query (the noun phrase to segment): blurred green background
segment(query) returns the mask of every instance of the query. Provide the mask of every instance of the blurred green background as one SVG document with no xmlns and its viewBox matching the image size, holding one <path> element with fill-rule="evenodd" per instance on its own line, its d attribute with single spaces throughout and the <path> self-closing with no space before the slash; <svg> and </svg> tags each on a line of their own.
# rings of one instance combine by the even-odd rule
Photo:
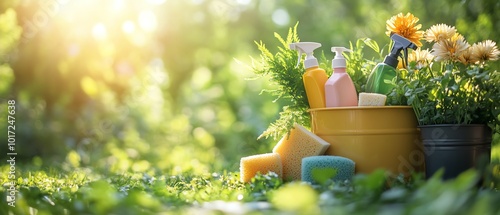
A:
<svg viewBox="0 0 500 215">
<path fill-rule="evenodd" d="M 322 42 L 326 57 L 331 58 L 329 46 L 347 46 L 359 38 L 368 37 L 383 45 L 390 41 L 385 34 L 385 21 L 395 14 L 410 12 L 419 17 L 423 31 L 438 22 L 455 26 L 471 44 L 488 38 L 500 42 L 500 4 L 497 0 L 389 1 L 362 0 L 344 1 L 312 0 L 150 0 L 143 1 L 121 0 L 50 0 L 44 1 L 22 0 L 2 0 L 0 6 L 0 111 L 0 130 L 6 131 L 7 99 L 16 100 L 16 148 L 18 162 L 32 163 L 39 166 L 65 162 L 68 167 L 89 166 L 106 170 L 143 172 L 156 171 L 174 174 L 186 171 L 205 172 L 226 170 L 237 171 L 240 157 L 270 151 L 277 140 L 257 138 L 277 116 L 285 101 L 273 102 L 274 98 L 267 94 L 258 95 L 263 88 L 273 88 L 264 79 L 250 80 L 254 75 L 244 64 L 251 64 L 251 58 L 258 58 L 259 53 L 253 41 L 262 40 L 273 52 L 278 44 L 273 32 L 285 36 L 289 28 L 299 21 L 298 32 L 302 41 Z M 6 157 L 7 143 L 0 147 L 0 158 Z M 493 157 L 500 158 L 500 150 L 497 146 L 493 151 Z M 7 140 L 6 132 L 0 132 L 0 140 Z M 500 68 L 498 61 L 492 67 Z M 370 56 L 376 53 L 365 53 Z"/>
</svg>

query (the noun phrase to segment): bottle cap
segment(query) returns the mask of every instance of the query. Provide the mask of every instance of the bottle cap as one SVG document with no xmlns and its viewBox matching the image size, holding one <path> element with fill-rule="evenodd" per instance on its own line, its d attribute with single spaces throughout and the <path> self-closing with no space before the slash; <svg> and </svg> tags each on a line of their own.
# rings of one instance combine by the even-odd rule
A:
<svg viewBox="0 0 500 215">
<path fill-rule="evenodd" d="M 406 67 L 408 60 L 408 48 L 414 49 L 414 51 L 417 47 L 416 45 L 404 37 L 400 35 L 393 33 L 392 35 L 391 33 L 391 38 L 394 42 L 394 44 L 392 48 L 390 53 L 388 54 L 384 60 L 384 63 L 388 64 L 394 68 L 396 68 L 398 64 L 398 57 L 401 56 L 401 51 L 404 51 L 403 66 Z"/>
<path fill-rule="evenodd" d="M 332 61 L 332 68 L 346 68 L 346 60 L 342 54 L 345 51 L 351 52 L 353 51 L 344 47 L 333 47 L 332 46 L 331 51 L 335 53 L 335 56 L 333 60 Z"/>
<path fill-rule="evenodd" d="M 289 45 L 290 49 L 294 50 L 298 50 L 299 54 L 298 53 L 298 58 L 297 67 L 300 63 L 300 61 L 302 53 L 306 53 L 306 58 L 304 61 L 304 66 L 307 70 L 307 68 L 315 67 L 319 65 L 317 59 L 313 56 L 313 51 L 318 48 L 321 47 L 321 43 L 311 42 L 300 42 L 296 43 L 292 43 Z"/>
</svg>

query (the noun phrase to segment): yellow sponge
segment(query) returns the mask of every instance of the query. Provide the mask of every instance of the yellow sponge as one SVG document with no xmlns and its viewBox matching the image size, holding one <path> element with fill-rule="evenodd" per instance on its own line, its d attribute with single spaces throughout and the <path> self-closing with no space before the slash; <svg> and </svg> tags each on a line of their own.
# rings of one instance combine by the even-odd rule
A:
<svg viewBox="0 0 500 215">
<path fill-rule="evenodd" d="M 384 106 L 386 101 L 387 96 L 382 94 L 372 93 L 360 93 L 359 95 L 359 99 L 358 106 Z"/>
<path fill-rule="evenodd" d="M 267 154 L 262 154 L 245 157 L 241 158 L 240 163 L 240 182 L 248 182 L 259 172 L 262 174 L 266 174 L 271 171 L 277 174 L 281 179 L 282 175 L 282 162 L 279 154 L 275 153 L 265 153 Z"/>
<path fill-rule="evenodd" d="M 327 149 L 330 145 L 329 143 L 309 131 L 301 125 L 295 124 L 294 127 L 287 136 L 283 137 L 273 149 L 273 152 L 279 154 L 282 160 L 283 168 L 283 178 L 287 180 L 301 180 L 301 171 L 302 159 L 306 157 L 312 156 L 323 155 Z"/>
</svg>

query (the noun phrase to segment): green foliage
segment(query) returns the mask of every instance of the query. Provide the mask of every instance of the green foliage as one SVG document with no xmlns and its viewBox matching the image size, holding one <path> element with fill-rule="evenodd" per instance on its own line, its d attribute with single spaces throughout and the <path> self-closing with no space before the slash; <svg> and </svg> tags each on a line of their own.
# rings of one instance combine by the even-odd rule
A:
<svg viewBox="0 0 500 215">
<path fill-rule="evenodd" d="M 261 60 L 258 62 L 253 61 L 252 68 L 253 72 L 260 77 L 269 77 L 270 82 L 278 89 L 268 89 L 261 91 L 270 93 L 276 97 L 275 102 L 281 99 L 286 99 L 289 105 L 284 106 L 278 120 L 270 124 L 267 130 L 262 133 L 259 138 L 273 136 L 275 140 L 286 134 L 293 126 L 296 123 L 306 126 L 310 126 L 310 119 L 307 110 L 309 107 L 302 78 L 304 72 L 302 65 L 297 66 L 297 62 L 298 56 L 297 52 L 289 49 L 289 43 L 299 42 L 297 30 L 298 22 L 294 28 L 290 28 L 285 41 L 279 34 L 275 33 L 275 36 L 279 41 L 281 45 L 278 49 L 278 52 L 274 54 L 269 51 L 263 42 L 256 43 L 261 53 Z"/>
<path fill-rule="evenodd" d="M 355 47 L 350 41 L 350 49 L 354 52 L 345 53 L 345 57 L 347 62 L 347 72 L 351 78 L 358 94 L 362 92 L 366 92 L 365 87 L 368 77 L 372 70 L 376 65 L 376 64 L 382 60 L 382 56 L 384 56 L 384 48 L 380 49 L 380 48 L 377 42 L 369 38 L 361 38 L 356 41 Z M 365 51 L 365 46 L 367 46 L 373 50 L 378 56 L 371 59 L 365 57 L 366 49 Z"/>
<path fill-rule="evenodd" d="M 0 34 L 2 35 L 2 39 L 0 42 L 0 65 L 8 61 L 8 55 L 18 44 L 22 29 L 17 24 L 16 11 L 10 8 L 0 14 Z"/>
<path fill-rule="evenodd" d="M 18 192 L 17 196 L 16 207 L 8 206 L 4 197 L 1 202 L 0 212 L 7 215 L 10 210 L 16 214 L 22 214 L 34 209 L 39 213 L 56 214 L 108 214 L 112 213 L 123 214 L 155 214 L 161 211 L 174 211 L 184 206 L 189 206 L 197 203 L 218 200 L 235 201 L 245 194 L 245 187 L 234 174 L 230 173 L 203 175 L 195 175 L 187 172 L 183 175 L 151 175 L 144 173 L 127 173 L 119 174 L 94 172 L 89 169 L 79 169 L 68 171 L 52 169 L 48 171 L 24 171 L 20 173 L 16 183 Z M 7 176 L 8 166 L 2 166 L 2 175 L 0 181 L 3 185 L 9 180 Z M 7 187 L 0 187 L 0 193 L 3 196 L 7 195 Z"/>
<path fill-rule="evenodd" d="M 262 175 L 263 174 L 258 173 L 255 177 L 251 179 L 251 183 L 250 183 L 246 185 L 246 189 L 249 194 L 246 200 L 255 201 L 264 201 L 268 200 L 269 194 L 268 196 L 268 192 L 272 192 L 272 191 L 277 189 L 283 185 L 283 181 L 280 179 L 276 173 L 270 172 L 270 173 Z"/>
<path fill-rule="evenodd" d="M 393 92 L 403 93 L 407 100 L 407 104 L 413 106 L 420 125 L 439 124 L 469 124 L 473 123 L 482 124 L 492 124 L 492 127 L 498 123 L 499 108 L 500 104 L 500 80 L 498 72 L 490 70 L 487 65 L 479 66 L 465 66 L 453 64 L 438 63 L 418 69 L 415 63 L 411 63 L 408 71 L 402 71 L 402 78 L 396 86 Z"/>
<path fill-rule="evenodd" d="M 339 182 L 327 181 L 319 186 L 301 182 L 284 183 L 273 173 L 258 175 L 248 184 L 239 183 L 239 174 L 230 172 L 206 174 L 195 174 L 187 172 L 178 175 L 137 173 L 122 173 L 100 172 L 85 168 L 77 168 L 70 171 L 54 168 L 44 171 L 34 170 L 34 166 L 17 166 L 24 171 L 18 172 L 16 207 L 9 206 L 3 197 L 0 203 L 0 214 L 27 214 L 34 210 L 39 214 L 114 214 L 215 213 L 231 214 L 238 213 L 266 213 L 273 214 L 286 212 L 308 214 L 329 214 L 333 213 L 348 214 L 420 214 L 424 213 L 435 214 L 495 214 L 500 209 L 500 205 L 494 203 L 500 201 L 500 192 L 487 188 L 478 188 L 479 174 L 475 170 L 466 171 L 455 180 L 441 181 L 442 170 L 426 181 L 419 175 L 414 175 L 410 178 L 388 176 L 386 172 L 379 170 L 367 175 L 355 175 L 352 181 Z M 1 166 L 0 183 L 6 184 L 9 166 Z M 0 187 L 0 195 L 7 196 L 7 187 Z M 496 165 L 497 179 L 499 169 Z"/>
</svg>

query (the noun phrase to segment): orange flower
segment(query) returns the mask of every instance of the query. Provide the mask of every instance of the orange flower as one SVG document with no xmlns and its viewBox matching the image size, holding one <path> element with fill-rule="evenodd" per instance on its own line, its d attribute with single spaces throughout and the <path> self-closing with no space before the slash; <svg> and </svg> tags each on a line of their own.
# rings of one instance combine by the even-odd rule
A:
<svg viewBox="0 0 500 215">
<path fill-rule="evenodd" d="M 424 32 L 419 30 L 421 28 L 421 24 L 416 23 L 420 20 L 412 14 L 408 13 L 404 15 L 400 13 L 397 15 L 390 18 L 392 19 L 387 20 L 386 25 L 387 30 L 386 34 L 389 35 L 392 33 L 395 33 L 401 35 L 415 44 L 419 47 L 423 46 L 420 40 L 422 39 Z"/>
</svg>

